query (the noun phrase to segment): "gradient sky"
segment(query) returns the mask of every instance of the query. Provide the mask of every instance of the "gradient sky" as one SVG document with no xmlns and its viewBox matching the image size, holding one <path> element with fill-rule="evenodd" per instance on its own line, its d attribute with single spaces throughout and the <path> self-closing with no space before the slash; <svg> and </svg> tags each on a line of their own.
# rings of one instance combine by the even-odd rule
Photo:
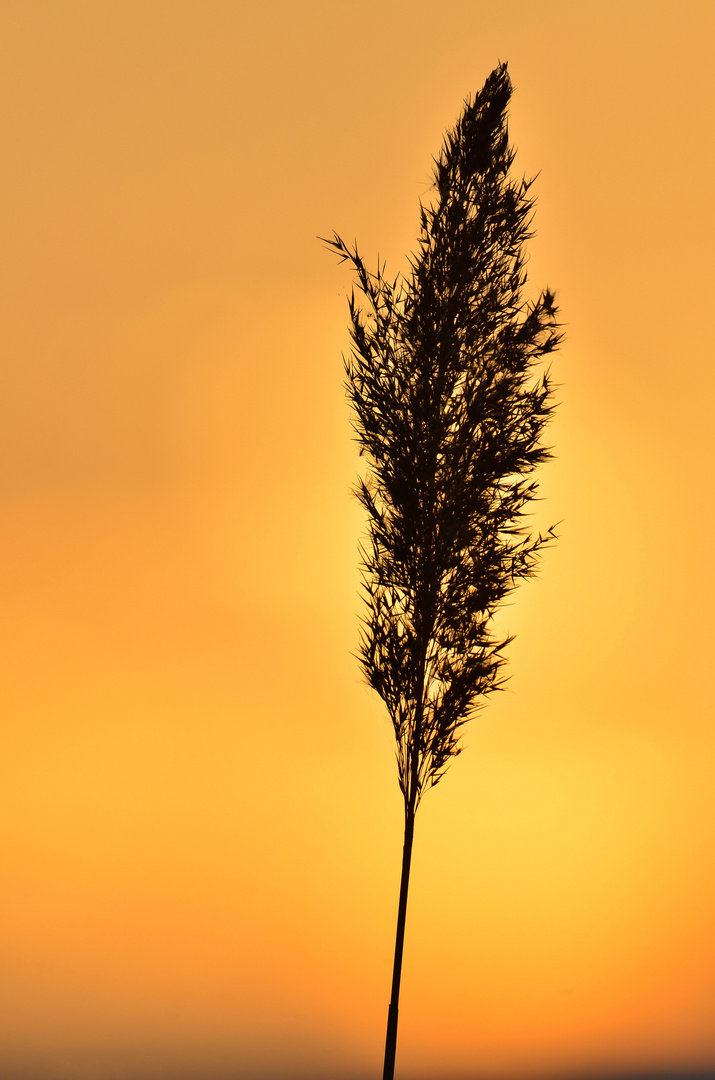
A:
<svg viewBox="0 0 715 1080">
<path fill-rule="evenodd" d="M 331 0 L 0 0 L 1 476 L 0 1076 L 5 1080 L 365 1080 L 380 1074 L 394 935 L 403 820 L 389 722 L 353 660 L 358 628 L 357 547 L 364 521 L 348 493 L 357 468 L 342 383 L 350 276 L 314 239 L 335 229 L 396 271 L 404 268 L 443 133 L 499 60 L 507 60 L 516 89 L 510 119 L 519 173 L 540 173 L 531 283 L 557 289 L 568 340 L 553 364 L 562 403 L 550 433 L 557 457 L 544 471 L 536 524 L 562 523 L 538 580 L 522 586 L 499 621 L 517 636 L 509 652 L 510 684 L 465 731 L 466 750 L 418 813 L 397 1050 L 399 1080 L 548 1075 L 670 1066 L 715 1066 L 715 805 L 713 492 L 715 69 L 715 6 L 709 2 Z"/>
</svg>

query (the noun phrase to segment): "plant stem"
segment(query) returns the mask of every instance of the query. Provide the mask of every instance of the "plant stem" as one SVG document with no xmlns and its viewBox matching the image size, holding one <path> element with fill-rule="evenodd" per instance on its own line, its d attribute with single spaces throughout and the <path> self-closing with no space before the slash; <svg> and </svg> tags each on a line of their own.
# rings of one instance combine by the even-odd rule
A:
<svg viewBox="0 0 715 1080">
<path fill-rule="evenodd" d="M 407 806 L 406 811 L 402 865 L 392 983 L 391 998 L 388 1015 L 383 1076 L 383 1080 L 393 1080 L 397 1035 L 398 1009 L 407 902 L 414 828 L 415 808 Z"/>
</svg>

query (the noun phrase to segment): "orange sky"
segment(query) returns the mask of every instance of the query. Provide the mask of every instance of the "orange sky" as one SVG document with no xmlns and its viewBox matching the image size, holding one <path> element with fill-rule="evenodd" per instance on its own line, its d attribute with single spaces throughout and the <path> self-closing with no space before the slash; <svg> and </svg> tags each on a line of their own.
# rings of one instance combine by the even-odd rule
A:
<svg viewBox="0 0 715 1080">
<path fill-rule="evenodd" d="M 710 2 L 317 2 L 192 0 L 0 0 L 1 282 L 0 501 L 2 747 L 0 766 L 0 1076 L 5 1080 L 367 1080 L 380 1074 L 396 914 L 402 815 L 389 722 L 355 663 L 360 512 L 347 495 L 357 467 L 342 386 L 349 277 L 314 239 L 335 229 L 396 270 L 404 267 L 443 132 L 499 60 L 508 60 L 515 87 L 511 128 L 520 172 L 540 173 L 531 281 L 557 288 L 568 339 L 554 366 L 562 403 L 550 433 L 558 458 L 545 469 L 537 522 L 561 521 L 561 540 L 501 618 L 517 637 L 509 652 L 510 684 L 466 730 L 467 749 L 418 813 L 402 990 L 397 1074 L 400 1080 L 460 1080 L 715 1064 L 715 727 L 713 723 L 713 349 L 712 345 L 715 8 Z"/>
</svg>

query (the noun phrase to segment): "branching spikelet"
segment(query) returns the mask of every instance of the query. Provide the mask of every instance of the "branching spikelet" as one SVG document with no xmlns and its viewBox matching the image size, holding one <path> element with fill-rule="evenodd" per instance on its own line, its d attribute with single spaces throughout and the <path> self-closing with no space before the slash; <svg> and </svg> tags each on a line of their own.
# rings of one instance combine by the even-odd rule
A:
<svg viewBox="0 0 715 1080">
<path fill-rule="evenodd" d="M 525 244 L 532 234 L 531 182 L 509 177 L 514 155 L 508 141 L 507 110 L 512 90 L 506 66 L 501 64 L 465 108 L 435 163 L 433 202 L 420 207 L 421 230 L 408 274 L 388 281 L 383 266 L 370 273 L 357 251 L 336 235 L 328 244 L 355 270 L 357 293 L 350 297 L 352 351 L 344 366 L 359 448 L 369 464 L 356 492 L 368 515 L 370 535 L 362 560 L 367 603 L 360 657 L 368 681 L 385 702 L 395 730 L 400 786 L 412 814 L 423 791 L 437 783 L 458 751 L 461 728 L 486 695 L 499 688 L 506 641 L 493 636 L 492 617 L 505 596 L 536 568 L 540 551 L 554 534 L 530 535 L 522 516 L 537 487 L 529 474 L 550 456 L 541 439 L 554 404 L 549 374 L 536 369 L 560 342 L 553 294 L 547 289 L 534 301 L 525 300 Z"/>
</svg>

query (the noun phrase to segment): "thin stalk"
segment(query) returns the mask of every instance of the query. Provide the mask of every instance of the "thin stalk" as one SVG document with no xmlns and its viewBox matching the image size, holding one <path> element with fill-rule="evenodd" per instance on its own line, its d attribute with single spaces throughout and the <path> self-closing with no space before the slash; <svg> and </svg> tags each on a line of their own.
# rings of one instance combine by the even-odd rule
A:
<svg viewBox="0 0 715 1080">
<path fill-rule="evenodd" d="M 402 865 L 392 983 L 391 999 L 388 1011 L 388 1016 L 384 1063 L 383 1080 L 393 1080 L 396 1048 L 398 1017 L 398 1010 L 408 891 L 414 828 L 415 809 L 407 807 L 406 812 Z"/>
<path fill-rule="evenodd" d="M 419 754 L 424 707 L 424 686 L 427 646 L 426 642 L 421 648 L 418 683 L 421 688 L 416 707 L 413 740 L 410 757 L 410 772 L 408 785 L 405 790 L 405 822 L 402 865 L 391 997 L 388 1013 L 383 1080 L 394 1080 L 394 1072 L 398 1019 L 398 1009 L 409 881 L 416 809 L 418 801 Z"/>
</svg>

